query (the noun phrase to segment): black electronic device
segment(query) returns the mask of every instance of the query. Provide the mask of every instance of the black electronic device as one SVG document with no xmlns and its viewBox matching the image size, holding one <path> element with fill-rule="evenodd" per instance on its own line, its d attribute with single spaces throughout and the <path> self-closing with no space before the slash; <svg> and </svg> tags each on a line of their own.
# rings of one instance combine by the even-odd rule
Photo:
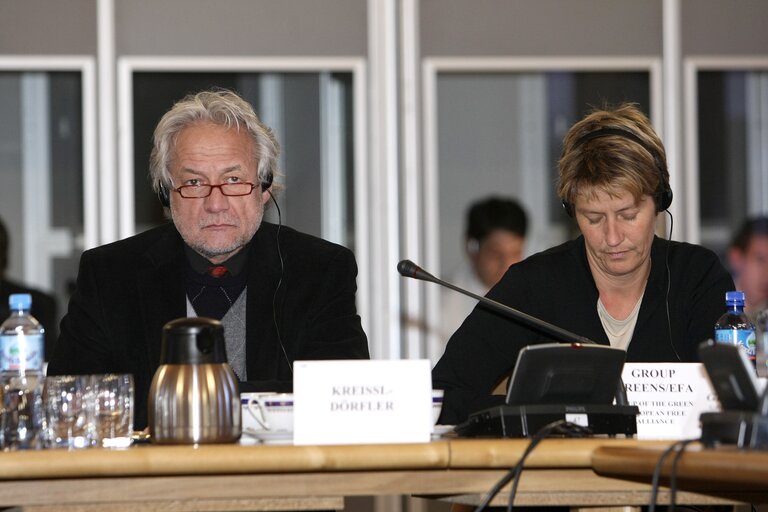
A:
<svg viewBox="0 0 768 512">
<path fill-rule="evenodd" d="M 744 351 L 735 345 L 716 342 L 709 340 L 700 345 L 698 351 L 699 357 L 705 368 L 709 379 L 716 392 L 722 408 L 727 411 L 736 410 L 753 412 L 757 411 L 760 403 L 760 398 L 757 388 L 757 376 L 753 364 L 747 357 Z"/>
<path fill-rule="evenodd" d="M 626 351 L 608 346 L 561 343 L 549 343 L 527 346 L 520 350 L 509 384 L 506 403 L 512 405 L 576 404 L 580 405 L 597 404 L 611 405 L 613 401 L 626 356 Z"/>
<path fill-rule="evenodd" d="M 629 436 L 636 434 L 636 417 L 639 411 L 638 406 L 612 405 L 615 390 L 620 379 L 627 352 L 620 349 L 599 345 L 549 343 L 524 347 L 519 354 L 510 382 L 505 406 L 493 407 L 471 414 L 467 421 L 459 425 L 455 429 L 459 435 L 470 437 L 494 436 L 507 437 L 526 437 L 532 435 L 540 428 L 554 421 L 561 420 L 570 421 L 588 429 L 594 434 L 623 434 Z"/>
<path fill-rule="evenodd" d="M 551 404 L 534 405 L 500 406 L 485 409 L 471 414 L 466 421 L 456 426 L 454 430 L 460 437 L 505 437 L 509 438 L 530 437 L 534 435 L 542 428 L 558 420 L 565 420 L 585 428 L 593 435 L 623 436 L 632 437 L 637 433 L 636 417 L 639 412 L 638 406 L 602 405 Z"/>
<path fill-rule="evenodd" d="M 521 368 L 518 376 L 513 375 L 511 381 L 515 387 L 510 386 L 508 398 L 525 401 L 536 386 L 540 387 L 538 394 L 543 403 L 530 402 L 524 405 L 514 404 L 491 408 L 472 414 L 466 422 L 456 427 L 456 432 L 464 436 L 526 437 L 536 432 L 540 427 L 557 420 L 572 421 L 590 429 L 595 434 L 617 434 L 634 435 L 636 431 L 636 417 L 639 412 L 638 407 L 628 405 L 621 375 L 626 351 L 605 346 L 488 298 L 473 293 L 437 278 L 409 260 L 401 260 L 396 268 L 403 276 L 435 283 L 471 297 L 513 319 L 526 323 L 570 344 L 555 343 L 530 346 L 521 350 L 516 366 Z M 573 390 L 562 389 L 570 378 Z M 552 403 L 559 398 L 568 401 L 563 403 Z M 561 379 L 559 371 L 568 372 Z M 610 405 L 614 397 L 617 405 Z"/>
<path fill-rule="evenodd" d="M 758 390 L 756 373 L 752 363 L 739 346 L 706 340 L 698 348 L 699 356 L 705 367 L 709 379 L 716 392 L 722 408 L 722 412 L 709 412 L 699 415 L 702 429 L 701 442 L 708 447 L 723 445 L 735 445 L 741 448 L 768 449 L 768 396 Z"/>
</svg>

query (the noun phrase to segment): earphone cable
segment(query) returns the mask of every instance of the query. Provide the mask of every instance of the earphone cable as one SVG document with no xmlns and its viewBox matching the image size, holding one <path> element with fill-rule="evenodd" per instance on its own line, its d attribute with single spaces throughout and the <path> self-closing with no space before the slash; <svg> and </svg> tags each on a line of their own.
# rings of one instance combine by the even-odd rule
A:
<svg viewBox="0 0 768 512">
<path fill-rule="evenodd" d="M 289 368 L 292 375 L 293 371 L 292 363 L 282 340 L 277 318 L 277 296 L 283 280 L 284 274 L 284 262 L 280 246 L 280 234 L 282 225 L 281 212 L 280 208 L 271 190 L 267 190 L 268 193 L 277 210 L 278 216 L 278 224 L 275 237 L 278 256 L 280 263 L 280 275 L 273 297 L 273 321 L 277 335 L 278 341 L 281 349 Z"/>
<path fill-rule="evenodd" d="M 667 282 L 665 298 L 666 314 L 667 318 L 668 336 L 671 347 L 678 361 L 682 361 L 673 341 L 671 325 L 671 319 L 669 305 L 669 297 L 671 286 L 671 271 L 669 263 L 669 248 L 672 241 L 673 226 L 674 222 L 672 214 L 669 210 L 665 210 L 669 217 L 670 223 L 669 236 L 666 243 L 665 258 L 665 262 Z"/>
</svg>

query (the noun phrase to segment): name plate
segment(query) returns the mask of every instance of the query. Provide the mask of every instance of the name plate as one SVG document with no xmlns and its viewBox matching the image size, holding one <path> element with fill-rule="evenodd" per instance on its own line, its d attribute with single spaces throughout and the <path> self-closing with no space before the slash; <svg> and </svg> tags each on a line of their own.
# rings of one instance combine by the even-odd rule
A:
<svg viewBox="0 0 768 512">
<path fill-rule="evenodd" d="M 429 441 L 432 429 L 431 367 L 429 360 L 345 360 L 341 361 L 297 361 L 294 365 L 294 444 L 300 445 L 396 443 L 420 443 Z"/>
<path fill-rule="evenodd" d="M 700 413 L 720 410 L 716 394 L 707 377 L 706 371 L 701 363 L 625 363 L 623 370 L 622 377 L 627 390 L 627 397 L 630 404 L 638 406 L 640 412 L 637 418 L 637 438 L 642 439 L 679 439 L 698 438 L 701 434 L 699 419 Z"/>
</svg>

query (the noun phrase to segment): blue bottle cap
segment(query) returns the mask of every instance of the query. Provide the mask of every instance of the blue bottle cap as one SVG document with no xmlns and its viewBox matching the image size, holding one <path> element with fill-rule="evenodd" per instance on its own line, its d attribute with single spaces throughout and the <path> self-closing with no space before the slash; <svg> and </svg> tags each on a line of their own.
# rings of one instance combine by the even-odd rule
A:
<svg viewBox="0 0 768 512">
<path fill-rule="evenodd" d="M 21 294 L 11 294 L 9 297 L 9 309 L 14 310 L 20 310 L 18 309 L 29 310 L 31 307 L 31 301 L 32 303 L 31 295 L 27 293 Z"/>
<path fill-rule="evenodd" d="M 726 293 L 726 302 L 745 302 L 745 293 L 742 291 L 730 291 Z"/>
</svg>

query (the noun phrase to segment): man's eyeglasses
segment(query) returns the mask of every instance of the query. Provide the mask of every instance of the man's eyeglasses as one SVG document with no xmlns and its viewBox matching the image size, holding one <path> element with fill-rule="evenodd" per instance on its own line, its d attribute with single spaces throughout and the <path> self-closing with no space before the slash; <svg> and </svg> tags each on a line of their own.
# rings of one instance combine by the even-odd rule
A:
<svg viewBox="0 0 768 512">
<path fill-rule="evenodd" d="M 242 196 L 249 195 L 256 186 L 253 183 L 247 182 L 241 183 L 227 183 L 215 185 L 209 185 L 205 184 L 197 185 L 185 185 L 174 189 L 180 194 L 182 198 L 204 198 L 211 195 L 213 188 L 218 188 L 223 195 L 228 196 Z"/>
</svg>

